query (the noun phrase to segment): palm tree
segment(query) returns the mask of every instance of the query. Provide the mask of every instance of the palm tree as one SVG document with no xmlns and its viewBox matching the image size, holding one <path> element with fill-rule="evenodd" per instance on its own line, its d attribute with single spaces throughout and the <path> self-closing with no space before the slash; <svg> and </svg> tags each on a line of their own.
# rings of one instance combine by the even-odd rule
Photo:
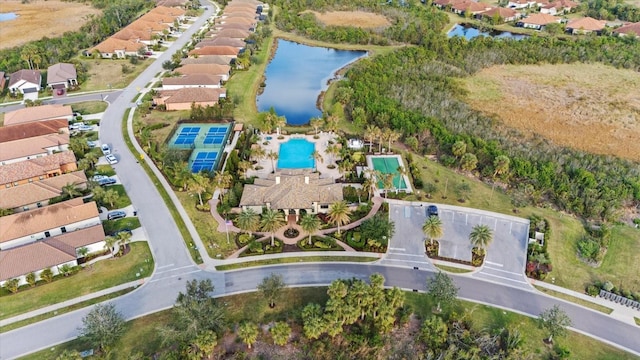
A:
<svg viewBox="0 0 640 360">
<path fill-rule="evenodd" d="M 503 175 L 509 171 L 510 160 L 507 156 L 503 155 L 500 155 L 496 157 L 494 161 L 494 165 L 495 171 L 493 176 L 499 175 Z"/>
<path fill-rule="evenodd" d="M 173 163 L 170 167 L 167 167 L 167 170 L 172 173 L 175 184 L 179 186 L 183 192 L 187 190 L 189 180 L 191 179 L 192 175 L 191 171 L 189 169 L 188 164 L 184 161 L 182 161 Z"/>
<path fill-rule="evenodd" d="M 267 154 L 267 158 L 271 160 L 272 166 L 272 172 L 276 173 L 275 172 L 275 159 L 276 161 L 279 157 L 277 152 L 271 151 Z"/>
<path fill-rule="evenodd" d="M 311 157 L 314 161 L 314 171 L 317 171 L 317 164 L 318 162 L 323 163 L 323 159 L 324 160 L 320 153 L 316 150 L 314 150 L 311 155 Z"/>
<path fill-rule="evenodd" d="M 259 146 L 255 147 L 257 148 L 252 149 L 251 153 L 251 157 L 253 157 L 258 162 L 265 158 L 267 154 L 266 153 L 265 149 Z"/>
<path fill-rule="evenodd" d="M 84 258 L 89 253 L 89 249 L 86 247 L 82 247 L 78 249 L 77 248 L 77 253 L 79 258 Z"/>
<path fill-rule="evenodd" d="M 429 240 L 432 245 L 434 239 L 440 239 L 443 235 L 443 225 L 442 221 L 439 217 L 435 216 L 429 216 L 423 225 L 422 230 Z"/>
<path fill-rule="evenodd" d="M 317 231 L 320 227 L 320 220 L 317 216 L 308 213 L 303 216 L 301 220 L 300 225 L 304 231 L 308 233 L 309 237 L 308 244 L 311 245 L 312 234 Z"/>
<path fill-rule="evenodd" d="M 77 161 L 77 165 L 79 169 L 86 171 L 92 168 L 92 163 L 86 158 L 82 158 Z"/>
<path fill-rule="evenodd" d="M 334 144 L 330 144 L 326 146 L 325 152 L 330 155 L 330 162 L 334 162 L 335 160 L 335 154 L 336 156 L 339 152 L 338 146 Z"/>
<path fill-rule="evenodd" d="M 383 185 L 384 183 L 385 194 L 385 198 L 387 198 L 387 192 L 394 188 L 394 183 L 393 181 L 394 175 L 393 173 L 389 173 L 387 174 L 382 174 L 383 180 L 382 178 Z"/>
<path fill-rule="evenodd" d="M 247 174 L 247 171 L 252 168 L 252 164 L 249 161 L 243 160 L 238 163 L 238 167 L 244 177 L 246 178 Z"/>
<path fill-rule="evenodd" d="M 227 172 L 216 171 L 213 180 L 215 190 L 220 190 L 220 196 L 221 202 L 223 197 L 222 195 L 222 191 L 229 188 L 231 186 L 233 179 L 233 177 Z"/>
<path fill-rule="evenodd" d="M 260 223 L 262 230 L 270 233 L 271 237 L 271 247 L 275 246 L 274 241 L 274 233 L 281 227 L 285 224 L 285 220 L 282 212 L 272 209 L 268 209 L 262 212 L 262 219 Z"/>
<path fill-rule="evenodd" d="M 114 208 L 115 204 L 119 199 L 120 195 L 117 191 L 113 189 L 108 189 L 110 190 L 105 191 L 103 195 L 102 196 L 102 201 L 109 203 L 111 208 Z"/>
<path fill-rule="evenodd" d="M 260 225 L 260 220 L 258 214 L 254 210 L 250 209 L 243 210 L 239 215 L 237 219 L 237 226 L 241 229 L 245 231 L 251 236 L 254 231 L 257 231 Z"/>
<path fill-rule="evenodd" d="M 469 236 L 471 242 L 474 246 L 484 250 L 489 246 L 493 239 L 493 235 L 491 229 L 486 225 L 477 225 L 473 227 L 473 228 Z"/>
<path fill-rule="evenodd" d="M 375 191 L 377 187 L 377 183 L 374 177 L 372 176 L 365 178 L 363 186 L 363 187 L 367 192 L 368 196 L 368 200 L 370 200 L 372 195 Z"/>
<path fill-rule="evenodd" d="M 466 153 L 462 155 L 461 160 L 461 166 L 463 170 L 468 171 L 472 171 L 476 169 L 477 164 L 478 160 L 476 156 L 472 153 Z"/>
<path fill-rule="evenodd" d="M 258 333 L 259 333 L 257 325 L 253 323 L 249 322 L 245 322 L 239 326 L 238 331 L 239 336 L 242 340 L 248 347 L 250 349 L 252 344 L 257 340 Z"/>
<path fill-rule="evenodd" d="M 100 156 L 93 152 L 88 152 L 87 154 L 86 152 L 84 159 L 86 159 L 89 163 L 91 168 L 95 168 L 94 167 L 99 158 L 99 157 Z"/>
<path fill-rule="evenodd" d="M 365 130 L 364 135 L 365 139 L 369 142 L 369 153 L 373 152 L 372 151 L 373 140 L 377 137 L 377 133 L 381 130 L 374 125 L 368 125 L 366 129 Z"/>
<path fill-rule="evenodd" d="M 314 117 L 310 119 L 310 124 L 315 130 L 315 135 L 319 134 L 318 133 L 318 129 L 322 126 L 323 122 L 323 119 L 318 117 Z"/>
<path fill-rule="evenodd" d="M 385 129 L 384 132 L 384 138 L 388 141 L 388 145 L 387 152 L 390 152 L 392 143 L 394 143 L 401 137 L 400 133 L 392 129 Z"/>
<path fill-rule="evenodd" d="M 118 246 L 119 249 L 118 241 L 115 237 L 111 236 L 108 236 L 104 238 L 105 244 L 105 249 L 108 249 L 111 253 L 112 256 L 114 256 L 114 247 L 117 246 Z"/>
<path fill-rule="evenodd" d="M 62 187 L 61 191 L 63 196 L 70 199 L 80 195 L 82 194 L 80 190 L 77 187 L 75 183 L 68 183 Z"/>
<path fill-rule="evenodd" d="M 123 245 L 125 248 L 126 250 L 126 246 L 131 242 L 132 235 L 130 232 L 126 231 L 121 231 L 117 233 L 117 238 L 119 245 Z"/>
<path fill-rule="evenodd" d="M 374 130 L 374 136 L 378 143 L 379 147 L 379 148 L 378 152 L 381 152 L 382 141 L 383 135 L 383 130 L 380 130 L 382 129 L 376 127 Z"/>
<path fill-rule="evenodd" d="M 203 206 L 202 194 L 206 192 L 210 189 L 211 184 L 210 183 L 210 179 L 205 176 L 201 174 L 193 174 L 191 179 L 188 184 L 188 189 L 193 192 L 197 194 L 199 198 L 199 202 L 201 207 Z"/>
<path fill-rule="evenodd" d="M 343 159 L 339 165 L 338 164 L 339 172 L 344 174 L 345 178 L 349 175 L 353 166 L 353 163 L 348 159 Z"/>
<path fill-rule="evenodd" d="M 348 207 L 346 201 L 339 201 L 331 204 L 328 211 L 328 215 L 329 221 L 333 224 L 337 225 L 338 231 L 338 235 L 341 235 L 340 226 L 346 224 L 350 222 L 350 215 L 351 211 Z"/>
<path fill-rule="evenodd" d="M 467 147 L 465 142 L 461 140 L 455 142 L 452 146 L 452 151 L 453 155 L 457 158 L 459 158 L 465 154 L 466 152 L 466 147 Z"/>
</svg>

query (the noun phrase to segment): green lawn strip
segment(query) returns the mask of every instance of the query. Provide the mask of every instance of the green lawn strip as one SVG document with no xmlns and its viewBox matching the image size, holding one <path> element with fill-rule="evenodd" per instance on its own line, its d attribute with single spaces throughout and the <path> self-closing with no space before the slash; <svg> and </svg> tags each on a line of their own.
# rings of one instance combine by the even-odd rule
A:
<svg viewBox="0 0 640 360">
<path fill-rule="evenodd" d="M 58 279 L 48 284 L 43 284 L 36 287 L 22 290 L 15 294 L 6 294 L 4 291 L 0 297 L 0 319 L 6 319 L 14 316 L 95 292 L 146 277 L 151 275 L 154 265 L 152 255 L 146 242 L 135 242 L 130 244 L 132 251 L 123 257 L 99 261 L 87 267 L 75 275 Z"/>
<path fill-rule="evenodd" d="M 284 290 L 280 300 L 272 310 L 260 292 L 247 293 L 219 298 L 219 300 L 227 309 L 226 317 L 230 326 L 248 320 L 260 324 L 289 319 L 299 321 L 302 308 L 310 302 L 323 303 L 327 300 L 326 287 L 309 287 L 307 288 L 289 288 Z M 458 314 L 462 314 L 467 310 L 472 312 L 471 319 L 477 328 L 492 331 L 507 327 L 518 329 L 523 337 L 522 347 L 537 358 L 542 358 L 547 351 L 542 341 L 548 334 L 539 327 L 535 319 L 500 309 L 468 302 L 461 301 L 454 309 Z M 139 351 L 145 357 L 150 357 L 162 348 L 160 335 L 157 329 L 170 321 L 172 310 L 165 310 L 130 321 L 126 332 L 114 347 L 114 351 L 123 358 L 129 357 Z M 586 336 L 570 331 L 566 337 L 556 339 L 556 343 L 568 348 L 575 359 L 630 360 L 636 358 L 629 354 Z M 77 339 L 24 357 L 23 359 L 53 360 L 66 349 L 82 351 L 91 348 L 81 340 Z M 419 317 L 424 318 L 432 316 L 430 310 L 435 304 L 424 294 L 406 292 L 406 302 Z"/>
<path fill-rule="evenodd" d="M 141 227 L 139 218 L 135 217 L 127 217 L 122 219 L 112 220 L 106 220 L 102 222 L 104 230 L 107 235 L 111 234 L 118 230 L 127 229 L 132 230 Z"/>
<path fill-rule="evenodd" d="M 189 245 L 193 243 L 193 240 L 184 222 L 171 198 L 151 169 L 146 163 L 145 161 L 139 161 L 139 163 L 153 182 L 170 212 L 179 230 L 193 260 L 198 264 L 204 263 L 199 254 L 199 252 L 193 247 Z M 134 156 L 140 158 L 141 154 L 137 152 L 131 140 L 128 135 L 127 128 L 127 121 L 130 109 L 127 109 L 124 115 L 124 119 L 122 127 L 123 135 L 126 145 Z M 142 156 L 146 156 L 146 154 L 142 154 Z"/>
<path fill-rule="evenodd" d="M 80 113 L 82 115 L 94 114 L 104 112 L 108 106 L 107 102 L 99 101 L 84 101 L 86 102 L 74 103 L 72 106 L 73 110 Z"/>
<path fill-rule="evenodd" d="M 545 288 L 538 286 L 534 285 L 536 289 L 549 295 L 566 300 L 579 305 L 587 307 L 594 310 L 599 311 L 606 314 L 609 314 L 614 311 L 611 308 L 601 305 L 579 298 L 566 294 Z"/>
<path fill-rule="evenodd" d="M 217 270 L 221 271 L 269 265 L 289 263 L 312 262 L 370 262 L 378 260 L 380 259 L 376 257 L 342 256 L 310 256 L 306 257 L 300 256 L 302 257 L 290 257 L 258 260 L 246 261 L 246 262 L 215 266 Z"/>
<path fill-rule="evenodd" d="M 434 264 L 435 267 L 442 270 L 452 273 L 468 273 L 474 271 L 455 267 L 444 265 L 438 264 Z"/>
<path fill-rule="evenodd" d="M 111 206 L 111 204 L 105 204 L 109 210 L 117 209 L 121 209 L 131 205 L 131 201 L 126 192 L 123 185 L 119 184 L 109 186 L 104 190 L 109 190 L 111 189 L 116 190 L 119 196 L 116 202 L 114 202 L 114 206 Z"/>
<path fill-rule="evenodd" d="M 190 218 L 207 250 L 208 256 L 214 259 L 219 258 L 218 255 L 223 259 L 233 253 L 238 249 L 234 240 L 235 233 L 231 232 L 229 234 L 230 242 L 226 241 L 226 234 L 217 231 L 218 224 L 209 211 L 205 212 L 197 210 L 195 206 L 198 202 L 197 194 L 192 196 L 189 192 L 176 191 L 175 193 Z"/>
<path fill-rule="evenodd" d="M 66 307 L 61 309 L 36 316 L 0 327 L 0 333 L 7 332 L 22 327 L 66 313 L 70 312 L 95 304 L 111 299 L 124 295 L 134 290 L 134 286 L 123 290 L 122 290 L 98 297 L 78 303 Z"/>
<path fill-rule="evenodd" d="M 634 318 L 636 325 L 640 326 L 640 318 L 636 317 L 634 317 Z"/>
<path fill-rule="evenodd" d="M 95 174 L 98 174 L 108 176 L 112 176 L 116 175 L 116 173 L 114 169 L 109 165 L 97 165 L 95 170 Z"/>
</svg>

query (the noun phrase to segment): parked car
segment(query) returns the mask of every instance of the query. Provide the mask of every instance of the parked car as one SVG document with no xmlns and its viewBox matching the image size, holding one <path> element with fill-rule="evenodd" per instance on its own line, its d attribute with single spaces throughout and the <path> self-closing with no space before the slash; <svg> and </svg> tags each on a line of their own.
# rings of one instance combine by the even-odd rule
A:
<svg viewBox="0 0 640 360">
<path fill-rule="evenodd" d="M 99 174 L 98 175 L 94 175 L 90 180 L 92 181 L 99 182 L 101 180 L 109 178 L 108 176 Z"/>
<path fill-rule="evenodd" d="M 124 218 L 126 217 L 126 212 L 119 210 L 115 210 L 117 211 L 112 211 L 107 214 L 107 219 L 110 220 L 114 220 Z"/>
<path fill-rule="evenodd" d="M 110 154 L 105 156 L 107 162 L 112 165 L 115 164 L 119 163 L 118 162 L 117 158 L 114 155 Z"/>
<path fill-rule="evenodd" d="M 98 180 L 98 184 L 101 186 L 104 186 L 116 184 L 117 181 L 115 179 L 108 177 L 100 180 Z"/>
<path fill-rule="evenodd" d="M 101 148 L 103 155 L 107 155 L 111 154 L 111 152 L 110 148 L 108 144 L 103 144 L 102 143 Z"/>
<path fill-rule="evenodd" d="M 83 122 L 75 122 L 69 125 L 69 127 L 70 130 L 80 130 L 78 129 L 82 126 L 86 126 L 87 125 Z"/>
<path fill-rule="evenodd" d="M 88 140 L 87 143 L 87 144 L 89 147 L 90 148 L 95 148 L 97 146 L 97 142 L 96 141 L 92 141 Z"/>
<path fill-rule="evenodd" d="M 429 205 L 427 208 L 426 212 L 426 216 L 429 217 L 433 216 L 438 217 L 438 210 L 437 206 L 433 205 Z"/>
<path fill-rule="evenodd" d="M 83 125 L 79 126 L 78 130 L 84 132 L 89 131 L 93 131 L 93 126 L 89 125 Z"/>
<path fill-rule="evenodd" d="M 56 94 L 59 96 L 64 94 L 64 89 L 57 89 Z"/>
</svg>

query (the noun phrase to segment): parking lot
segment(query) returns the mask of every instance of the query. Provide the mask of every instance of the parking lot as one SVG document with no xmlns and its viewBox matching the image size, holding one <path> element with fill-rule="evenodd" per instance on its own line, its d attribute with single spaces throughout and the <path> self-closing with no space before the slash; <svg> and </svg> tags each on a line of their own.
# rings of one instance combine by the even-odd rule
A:
<svg viewBox="0 0 640 360">
<path fill-rule="evenodd" d="M 525 219 L 481 210 L 448 205 L 437 204 L 444 229 L 444 236 L 439 240 L 440 246 L 439 255 L 445 257 L 467 261 L 471 261 L 471 252 L 472 246 L 469 239 L 469 235 L 475 225 L 486 225 L 492 230 L 494 237 L 493 241 L 488 248 L 485 263 L 481 270 L 472 276 L 477 277 L 482 277 L 488 280 L 504 282 L 517 286 L 527 284 L 524 274 L 528 237 L 529 221 Z M 393 201 L 390 205 L 390 218 L 395 224 L 395 234 L 390 242 L 387 258 L 398 259 L 411 259 L 405 264 L 409 266 L 415 262 L 426 261 L 424 245 L 425 236 L 422 231 L 422 226 L 426 219 L 426 209 L 429 203 Z"/>
</svg>

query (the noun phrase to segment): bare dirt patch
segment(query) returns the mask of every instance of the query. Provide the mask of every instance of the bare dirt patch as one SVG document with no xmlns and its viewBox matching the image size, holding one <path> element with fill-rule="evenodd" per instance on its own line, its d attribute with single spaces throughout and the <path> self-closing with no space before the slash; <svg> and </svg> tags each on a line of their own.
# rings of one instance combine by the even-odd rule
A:
<svg viewBox="0 0 640 360">
<path fill-rule="evenodd" d="M 613 155 L 634 160 L 640 160 L 640 84 L 640 74 L 629 70 L 623 70 L 599 64 L 563 64 L 559 65 L 495 66 L 483 70 L 474 76 L 465 80 L 465 85 L 469 93 L 466 99 L 474 108 L 491 115 L 496 115 L 506 125 L 517 129 L 528 135 L 539 135 L 561 145 L 599 154 Z"/>
<path fill-rule="evenodd" d="M 381 15 L 373 13 L 361 11 L 335 11 L 322 13 L 313 11 L 308 11 L 314 14 L 317 19 L 325 25 L 330 26 L 341 26 L 367 28 L 377 28 L 386 27 L 390 25 L 389 19 Z"/>
<path fill-rule="evenodd" d="M 19 16 L 13 20 L 0 22 L 0 49 L 9 48 L 46 37 L 59 37 L 65 32 L 79 29 L 86 21 L 86 16 L 100 13 L 100 10 L 91 7 L 77 2 L 65 2 L 57 0 L 31 0 L 27 3 L 23 3 L 19 0 L 1 0 L 0 5 L 0 13 L 15 13 Z"/>
</svg>

